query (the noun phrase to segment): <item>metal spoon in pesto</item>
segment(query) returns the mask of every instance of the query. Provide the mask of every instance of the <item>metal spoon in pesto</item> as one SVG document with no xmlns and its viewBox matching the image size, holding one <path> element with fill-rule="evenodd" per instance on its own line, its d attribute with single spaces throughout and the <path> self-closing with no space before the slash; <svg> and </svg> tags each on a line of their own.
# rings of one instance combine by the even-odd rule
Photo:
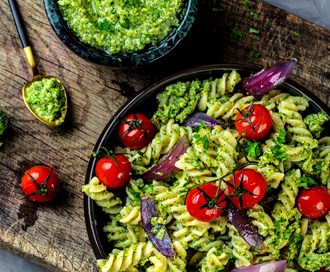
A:
<svg viewBox="0 0 330 272">
<path fill-rule="evenodd" d="M 28 82 L 23 86 L 22 90 L 22 94 L 24 102 L 26 106 L 29 110 L 38 120 L 47 125 L 53 127 L 58 126 L 64 122 L 67 111 L 68 104 L 67 101 L 67 97 L 65 89 L 62 83 L 56 78 L 52 76 L 48 76 L 40 75 L 37 68 L 34 58 L 33 52 L 28 40 L 26 31 L 23 24 L 23 20 L 17 6 L 16 0 L 8 0 L 9 5 L 11 10 L 16 27 L 19 36 L 24 50 L 25 55 L 29 65 L 32 69 L 33 77 L 32 81 Z M 61 109 L 60 113 L 56 119 L 50 119 L 40 114 L 28 103 L 27 94 L 27 89 L 35 83 L 43 80 L 44 79 L 55 79 L 59 86 L 60 90 L 63 94 L 60 93 L 64 101 L 64 105 Z"/>
</svg>

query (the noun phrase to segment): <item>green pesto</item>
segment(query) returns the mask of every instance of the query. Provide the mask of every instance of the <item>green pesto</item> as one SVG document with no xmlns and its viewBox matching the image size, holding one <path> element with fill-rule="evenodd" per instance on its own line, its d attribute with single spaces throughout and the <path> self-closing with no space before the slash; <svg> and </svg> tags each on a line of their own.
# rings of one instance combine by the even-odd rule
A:
<svg viewBox="0 0 330 272">
<path fill-rule="evenodd" d="M 330 268 L 330 252 L 328 252 L 326 253 L 321 254 L 315 253 L 307 253 L 302 257 L 298 258 L 298 263 L 302 268 L 307 270 L 310 271 L 316 271 L 320 269 L 321 268 L 325 268 L 329 270 Z"/>
<path fill-rule="evenodd" d="M 153 119 L 156 123 L 160 125 L 166 124 L 171 118 L 174 118 L 176 122 L 182 123 L 194 111 L 200 96 L 201 86 L 201 81 L 193 81 L 191 82 L 185 82 L 187 83 L 180 82 L 167 86 L 165 90 L 161 93 L 157 95 L 157 99 L 159 102 L 158 108 L 153 117 Z"/>
<path fill-rule="evenodd" d="M 57 123 L 61 123 L 64 121 L 66 108 L 66 100 L 64 91 L 62 85 L 54 78 L 43 78 L 42 80 L 36 81 L 31 84 L 26 90 L 26 101 L 32 110 L 39 116 L 43 119 L 49 121 Z"/>
<path fill-rule="evenodd" d="M 158 44 L 168 36 L 174 28 L 179 25 L 179 16 L 183 9 L 184 0 L 123 0 L 58 0 L 59 6 L 65 20 L 73 31 L 80 39 L 84 43 L 112 54 L 124 55 L 130 53 L 142 50 L 148 46 L 154 46 Z"/>
<path fill-rule="evenodd" d="M 162 240 L 164 237 L 165 233 L 165 229 L 164 224 L 165 224 L 165 220 L 164 220 L 160 217 L 152 217 L 151 219 L 151 223 L 153 226 L 151 230 L 152 233 L 156 235 L 155 236 L 158 240 Z"/>
<path fill-rule="evenodd" d="M 308 128 L 311 132 L 314 135 L 318 138 L 319 138 L 324 128 L 323 124 L 327 121 L 329 120 L 327 116 L 324 112 L 320 112 L 318 113 L 314 113 L 307 116 L 304 119 L 305 124 L 309 127 Z"/>
</svg>

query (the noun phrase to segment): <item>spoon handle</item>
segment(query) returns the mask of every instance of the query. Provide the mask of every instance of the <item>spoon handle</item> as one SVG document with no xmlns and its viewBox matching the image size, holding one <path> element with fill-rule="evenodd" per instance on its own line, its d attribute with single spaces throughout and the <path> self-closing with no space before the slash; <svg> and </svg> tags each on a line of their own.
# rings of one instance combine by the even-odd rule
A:
<svg viewBox="0 0 330 272">
<path fill-rule="evenodd" d="M 35 76 L 39 74 L 37 69 L 32 50 L 31 46 L 30 46 L 27 34 L 22 17 L 19 11 L 16 0 L 8 0 L 8 1 L 13 17 L 16 27 L 19 36 L 24 50 L 25 55 L 34 75 L 32 76 Z"/>
<path fill-rule="evenodd" d="M 29 46 L 29 42 L 28 39 L 24 25 L 23 19 L 22 18 L 17 5 L 16 0 L 8 0 L 9 5 L 11 10 L 16 27 L 18 33 L 23 47 L 24 48 Z"/>
</svg>

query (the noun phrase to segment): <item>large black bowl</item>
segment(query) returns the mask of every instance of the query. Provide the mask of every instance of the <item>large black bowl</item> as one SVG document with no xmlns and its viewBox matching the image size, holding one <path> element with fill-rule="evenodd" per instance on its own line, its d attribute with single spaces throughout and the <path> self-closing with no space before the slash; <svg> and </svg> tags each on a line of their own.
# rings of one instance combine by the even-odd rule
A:
<svg viewBox="0 0 330 272">
<path fill-rule="evenodd" d="M 81 42 L 77 36 L 73 32 L 63 18 L 57 2 L 59 0 L 44 0 L 44 7 L 49 21 L 54 31 L 58 37 L 68 48 L 81 57 L 88 60 L 102 65 L 106 65 L 113 68 L 128 68 L 137 67 L 154 62 L 166 55 L 176 47 L 184 38 L 186 36 L 193 25 L 198 8 L 198 0 L 192 0 L 186 1 L 186 5 L 180 19 L 181 19 L 180 25 L 176 28 L 161 42 L 156 46 L 149 47 L 144 50 L 134 53 L 126 55 L 110 55 L 103 51 L 96 49 Z"/>
<path fill-rule="evenodd" d="M 236 69 L 243 78 L 260 69 L 248 66 L 232 65 L 212 65 L 193 68 L 168 77 L 151 86 L 143 91 L 123 105 L 111 119 L 102 132 L 95 146 L 94 151 L 97 152 L 103 146 L 108 148 L 112 148 L 119 143 L 117 135 L 117 128 L 120 121 L 126 115 L 133 112 L 142 112 L 151 117 L 157 107 L 156 100 L 156 94 L 164 90 L 165 86 L 180 81 L 184 81 L 196 79 L 204 79 L 212 77 L 221 77 L 224 72 L 229 72 Z M 112 249 L 105 235 L 102 230 L 108 219 L 101 210 L 90 198 L 84 195 L 84 205 L 86 225 L 91 245 L 97 259 L 106 258 Z M 309 102 L 309 107 L 306 111 L 306 114 L 314 112 L 324 111 L 330 120 L 330 110 L 320 99 L 303 87 L 291 80 L 287 80 L 278 88 L 293 95 L 305 97 Z M 88 167 L 85 182 L 86 184 L 95 176 L 94 171 L 96 159 L 91 156 Z M 325 135 L 330 135 L 330 129 L 326 128 L 324 132 Z"/>
</svg>

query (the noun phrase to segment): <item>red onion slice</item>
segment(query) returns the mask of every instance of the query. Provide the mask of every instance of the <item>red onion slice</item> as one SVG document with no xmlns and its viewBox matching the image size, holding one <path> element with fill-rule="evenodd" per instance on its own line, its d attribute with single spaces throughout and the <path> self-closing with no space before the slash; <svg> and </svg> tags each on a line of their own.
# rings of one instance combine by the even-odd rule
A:
<svg viewBox="0 0 330 272">
<path fill-rule="evenodd" d="M 152 223 L 153 218 L 159 218 L 159 214 L 152 198 L 148 196 L 142 198 L 140 210 L 141 210 L 141 215 L 142 225 L 149 239 L 156 249 L 163 255 L 167 257 L 174 257 L 175 254 L 173 249 L 171 240 L 166 230 L 165 225 L 161 224 L 156 225 Z M 161 231 L 163 233 L 160 238 L 158 235 Z"/>
<path fill-rule="evenodd" d="M 218 125 L 223 126 L 221 127 L 225 128 L 228 126 L 224 123 L 220 122 L 217 120 L 211 117 L 206 114 L 201 112 L 197 112 L 187 119 L 184 123 L 185 126 L 195 127 L 199 127 L 201 125 L 201 121 L 204 121 L 206 126 L 211 127 Z"/>
<path fill-rule="evenodd" d="M 276 261 L 263 263 L 261 264 L 253 265 L 232 270 L 229 272 L 283 272 L 287 267 L 287 261 L 285 260 L 279 260 L 281 261 Z"/>
<path fill-rule="evenodd" d="M 238 231 L 240 235 L 250 246 L 254 246 L 255 247 L 259 250 L 262 246 L 262 241 L 259 235 L 258 231 L 254 225 L 253 225 L 251 220 L 246 213 L 239 209 L 234 206 L 231 202 L 232 201 L 228 201 L 227 209 L 228 213 L 228 218 L 232 225 L 236 226 L 235 227 Z"/>
<path fill-rule="evenodd" d="M 241 87 L 243 92 L 253 95 L 260 95 L 264 94 L 277 87 L 282 83 L 289 77 L 293 70 L 296 64 L 296 60 L 291 60 L 289 61 L 283 61 L 276 64 L 270 67 L 265 68 L 253 75 L 249 77 L 242 81 Z"/>
<path fill-rule="evenodd" d="M 153 180 L 157 180 L 158 181 L 166 179 L 171 176 L 171 174 L 178 172 L 179 170 L 176 166 L 175 168 L 175 163 L 179 160 L 180 156 L 184 154 L 186 151 L 188 147 L 188 141 L 187 136 L 184 135 L 173 147 L 168 154 L 167 154 L 155 165 L 142 175 L 142 179 L 146 182 L 149 182 Z"/>
</svg>

